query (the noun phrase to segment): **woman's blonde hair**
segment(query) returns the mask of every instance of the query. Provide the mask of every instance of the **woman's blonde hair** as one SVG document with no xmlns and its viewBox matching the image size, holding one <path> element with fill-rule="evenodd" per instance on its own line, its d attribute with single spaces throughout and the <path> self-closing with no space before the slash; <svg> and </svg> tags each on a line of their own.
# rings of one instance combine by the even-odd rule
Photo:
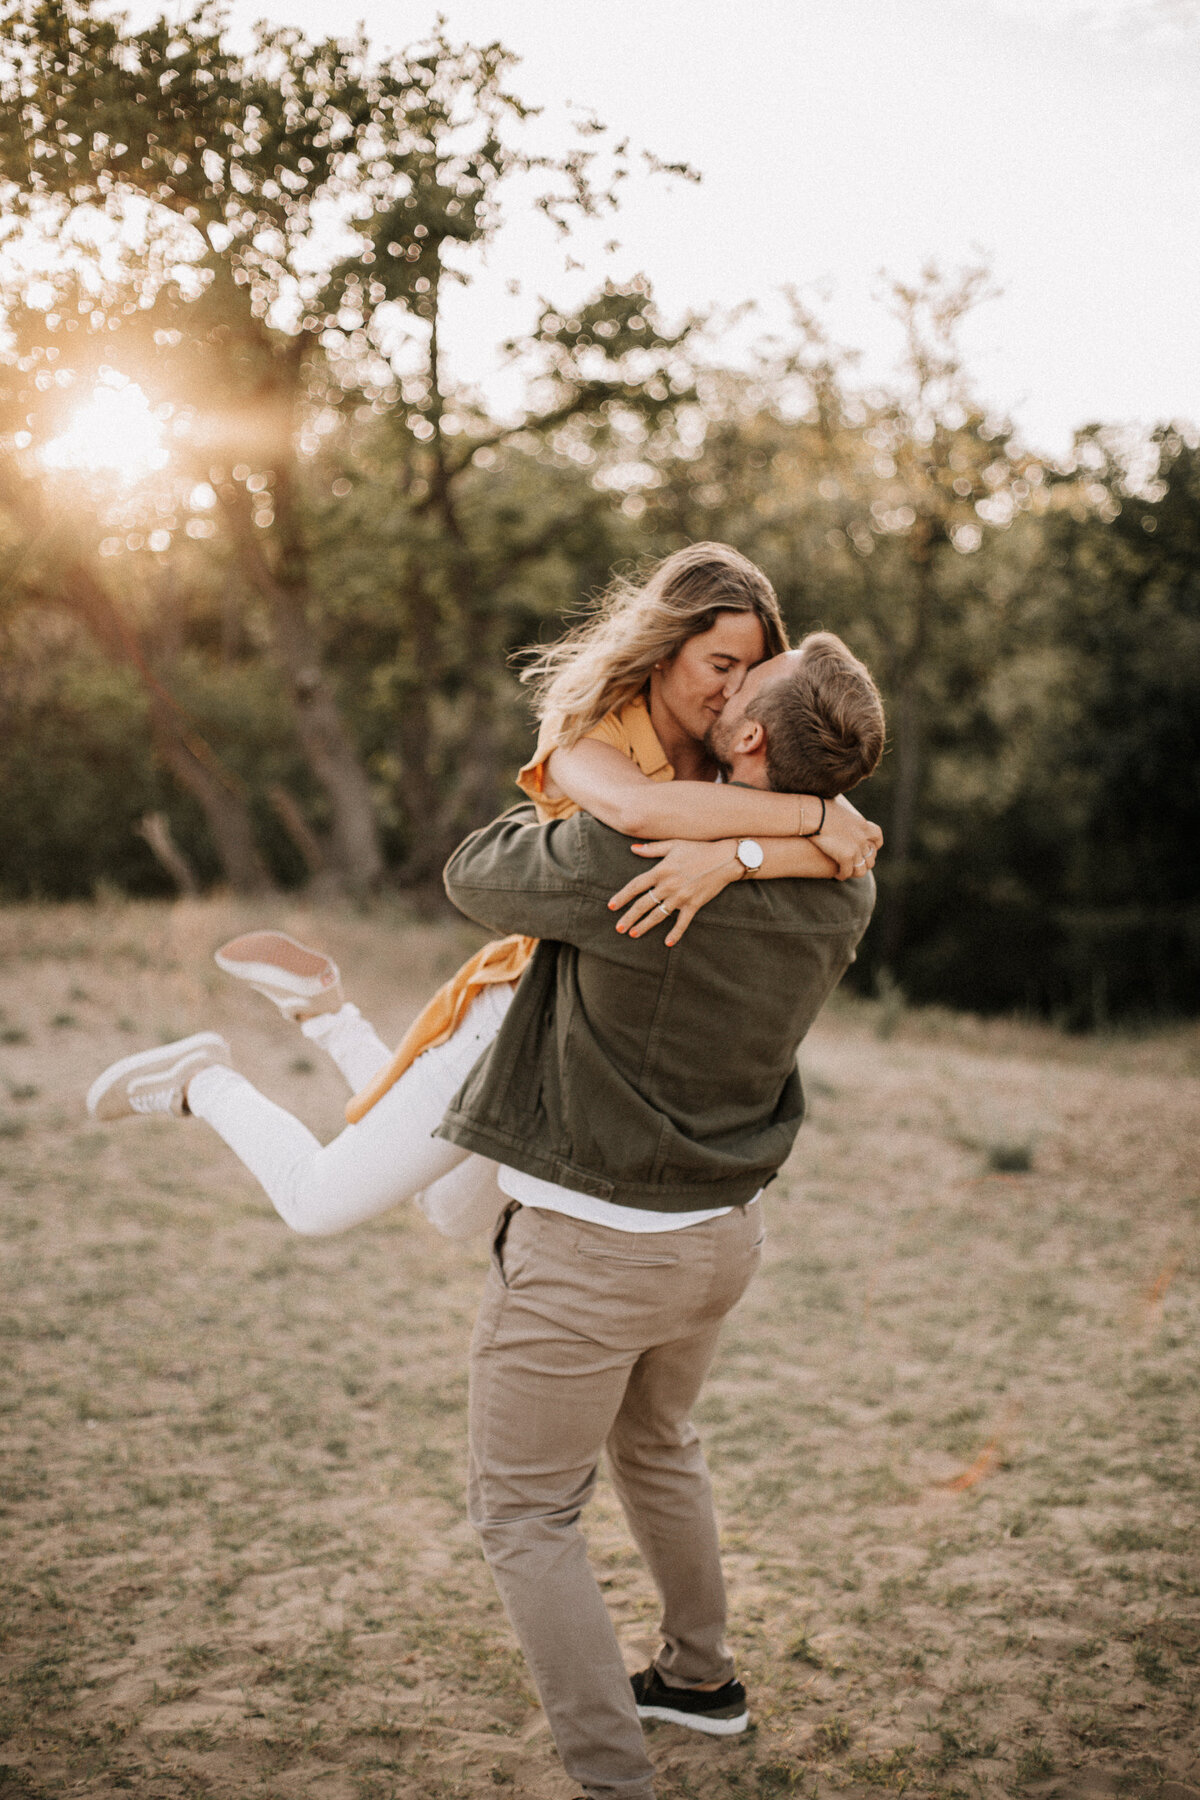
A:
<svg viewBox="0 0 1200 1800">
<path fill-rule="evenodd" d="M 704 541 L 673 553 L 655 566 L 641 582 L 617 577 L 603 596 L 592 616 L 556 643 L 536 650 L 520 678 L 535 688 L 535 710 L 540 721 L 554 721 L 556 739 L 564 748 L 574 744 L 610 712 L 618 709 L 642 692 L 655 665 L 671 660 L 688 640 L 709 630 L 723 612 L 753 613 L 763 628 L 766 658 L 789 648 L 774 587 L 758 567 L 731 546 Z"/>
</svg>

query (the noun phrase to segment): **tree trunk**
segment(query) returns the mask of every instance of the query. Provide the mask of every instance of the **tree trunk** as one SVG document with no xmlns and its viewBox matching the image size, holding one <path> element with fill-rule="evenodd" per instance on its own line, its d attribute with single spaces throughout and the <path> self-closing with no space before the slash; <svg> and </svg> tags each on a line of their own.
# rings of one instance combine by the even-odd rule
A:
<svg viewBox="0 0 1200 1800">
<path fill-rule="evenodd" d="M 157 811 L 145 814 L 134 829 L 145 841 L 156 859 L 175 883 L 181 893 L 188 896 L 195 896 L 201 892 L 200 883 L 190 863 L 173 839 L 166 814 Z"/>
<path fill-rule="evenodd" d="M 901 675 L 893 711 L 893 739 L 895 747 L 895 772 L 888 840 L 889 859 L 895 867 L 906 866 L 911 856 L 922 763 L 922 725 L 919 669 L 909 660 Z"/>
<path fill-rule="evenodd" d="M 495 813 L 500 781 L 500 756 L 495 687 L 495 669 L 487 660 L 487 651 L 482 648 L 478 678 L 469 683 L 464 699 L 469 708 L 469 723 L 448 816 L 448 822 L 455 839 L 487 822 Z"/>
<path fill-rule="evenodd" d="M 223 764 L 149 666 L 136 636 L 87 562 L 65 556 L 60 574 L 39 589 L 39 597 L 72 613 L 112 659 L 131 668 L 148 694 L 155 747 L 180 782 L 196 798 L 203 809 L 226 880 L 235 891 L 251 893 L 273 892 L 275 885 L 256 847 L 252 820 L 242 784 Z M 31 542 L 52 540 L 54 523 L 47 519 L 40 490 L 4 466 L 3 493 Z"/>
<path fill-rule="evenodd" d="M 910 544 L 914 573 L 914 615 L 908 643 L 900 657 L 895 677 L 891 719 L 895 774 L 890 820 L 885 845 L 887 881 L 886 906 L 881 916 L 879 944 L 881 965 L 891 972 L 903 941 L 907 917 L 909 886 L 913 873 L 912 856 L 923 766 L 923 729 L 921 685 L 933 600 L 932 532 L 915 532 Z"/>
<path fill-rule="evenodd" d="M 289 476 L 282 470 L 276 478 L 275 503 L 281 524 L 277 540 L 281 547 L 278 571 L 269 566 L 241 491 L 232 484 L 223 484 L 220 495 L 231 526 L 244 575 L 270 607 L 276 653 L 290 683 L 300 741 L 307 760 L 330 803 L 332 822 L 329 848 L 338 872 L 348 888 L 359 892 L 377 888 L 385 869 L 368 777 L 344 723 L 309 620 L 310 603 Z"/>
<path fill-rule="evenodd" d="M 310 767 L 329 799 L 332 820 L 330 845 L 336 865 L 350 889 L 364 891 L 377 887 L 384 873 L 384 862 L 367 774 L 345 728 L 330 681 L 321 666 L 315 640 L 305 616 L 305 594 L 278 585 L 270 596 L 280 659 L 289 678 L 300 740 Z"/>
<path fill-rule="evenodd" d="M 156 751 L 178 781 L 200 804 L 227 883 L 239 894 L 264 894 L 274 892 L 275 885 L 257 849 L 250 809 L 242 793 L 203 744 L 182 728 L 173 708 L 155 694 L 151 694 L 151 713 Z"/>
<path fill-rule="evenodd" d="M 62 598 L 108 652 L 134 670 L 147 693 L 155 749 L 177 780 L 201 805 L 226 882 L 237 892 L 252 894 L 273 892 L 275 885 L 257 847 L 252 818 L 242 784 L 224 765 L 197 731 L 193 730 L 178 704 L 151 671 L 131 630 L 121 619 L 109 595 L 84 564 L 78 564 L 66 571 Z"/>
<path fill-rule="evenodd" d="M 881 965 L 891 972 L 902 943 L 907 917 L 908 887 L 912 870 L 911 854 L 921 770 L 919 670 L 907 662 L 899 680 L 891 712 L 895 775 L 891 811 L 885 843 L 886 901 L 880 921 L 879 948 Z"/>
<path fill-rule="evenodd" d="M 413 833 L 401 875 L 406 883 L 418 884 L 432 879 L 440 870 L 451 847 L 438 780 L 434 718 L 430 695 L 443 671 L 441 649 L 435 622 L 434 603 L 426 587 L 423 571 L 419 564 L 413 568 L 407 602 L 410 650 L 417 677 L 401 701 L 395 732 L 395 745 L 403 775 L 403 801 Z"/>
<path fill-rule="evenodd" d="M 329 873 L 324 849 L 293 796 L 279 783 L 272 783 L 268 790 L 268 798 L 290 839 L 299 852 L 312 879 Z"/>
<path fill-rule="evenodd" d="M 435 279 L 432 301 L 429 355 L 430 399 L 428 417 L 436 432 L 430 446 L 428 509 L 438 518 L 444 535 L 445 566 L 457 632 L 470 647 L 462 696 L 470 713 L 451 792 L 440 813 L 439 862 L 443 860 L 461 836 L 488 821 L 496 807 L 499 765 L 496 683 L 500 662 L 494 619 L 480 605 L 478 576 L 457 507 L 453 472 L 448 461 L 442 427 L 444 408 L 439 348 L 440 286 Z"/>
</svg>

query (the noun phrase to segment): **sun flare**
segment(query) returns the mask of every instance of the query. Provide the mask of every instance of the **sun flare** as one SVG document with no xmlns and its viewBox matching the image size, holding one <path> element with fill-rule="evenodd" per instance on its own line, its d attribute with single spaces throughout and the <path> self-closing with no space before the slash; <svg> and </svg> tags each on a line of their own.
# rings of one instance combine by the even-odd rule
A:
<svg viewBox="0 0 1200 1800">
<path fill-rule="evenodd" d="M 91 474 L 110 474 L 131 485 L 162 468 L 168 460 L 162 420 L 157 416 L 140 386 L 110 370 L 103 370 L 91 397 L 76 411 L 64 431 L 44 447 L 40 457 L 47 468 Z"/>
</svg>

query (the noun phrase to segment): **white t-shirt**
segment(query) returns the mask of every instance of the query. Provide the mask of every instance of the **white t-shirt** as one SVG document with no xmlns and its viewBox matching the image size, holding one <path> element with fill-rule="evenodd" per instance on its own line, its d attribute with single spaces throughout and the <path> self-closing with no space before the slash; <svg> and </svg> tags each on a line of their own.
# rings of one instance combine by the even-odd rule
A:
<svg viewBox="0 0 1200 1800">
<path fill-rule="evenodd" d="M 498 1184 L 502 1192 L 522 1205 L 556 1211 L 582 1221 L 630 1233 L 659 1233 L 683 1229 L 724 1215 L 733 1210 L 730 1206 L 686 1212 L 664 1212 L 624 1206 L 583 1194 L 503 1164 L 498 1172 Z M 760 1196 L 756 1194 L 750 1204 L 756 1203 Z"/>
</svg>

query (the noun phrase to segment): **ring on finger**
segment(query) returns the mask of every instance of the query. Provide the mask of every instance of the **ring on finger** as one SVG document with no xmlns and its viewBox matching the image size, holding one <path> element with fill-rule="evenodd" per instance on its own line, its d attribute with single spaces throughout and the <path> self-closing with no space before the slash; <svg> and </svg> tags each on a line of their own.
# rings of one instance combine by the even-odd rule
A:
<svg viewBox="0 0 1200 1800">
<path fill-rule="evenodd" d="M 659 899 L 656 903 L 657 909 L 661 911 L 665 918 L 669 918 L 672 910 L 665 906 Z"/>
</svg>

